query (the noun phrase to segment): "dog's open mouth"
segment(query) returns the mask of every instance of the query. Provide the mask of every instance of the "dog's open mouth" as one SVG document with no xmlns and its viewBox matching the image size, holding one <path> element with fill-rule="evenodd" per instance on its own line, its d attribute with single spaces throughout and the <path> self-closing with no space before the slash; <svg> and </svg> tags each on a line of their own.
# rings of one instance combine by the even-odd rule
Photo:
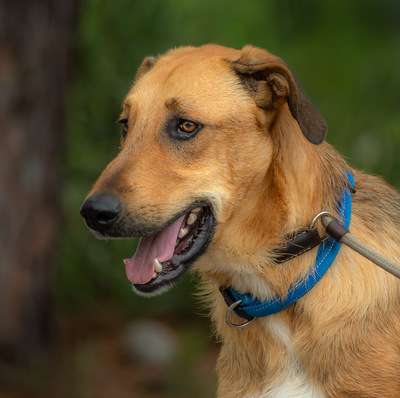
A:
<svg viewBox="0 0 400 398">
<path fill-rule="evenodd" d="M 214 223 L 212 213 L 210 207 L 197 207 L 190 211 L 175 221 L 165 229 L 153 235 L 142 237 L 139 242 L 135 255 L 130 259 L 125 259 L 124 261 L 126 268 L 127 277 L 133 284 L 138 293 L 145 294 L 161 293 L 173 285 L 186 271 L 190 266 L 206 249 L 212 237 Z"/>
</svg>

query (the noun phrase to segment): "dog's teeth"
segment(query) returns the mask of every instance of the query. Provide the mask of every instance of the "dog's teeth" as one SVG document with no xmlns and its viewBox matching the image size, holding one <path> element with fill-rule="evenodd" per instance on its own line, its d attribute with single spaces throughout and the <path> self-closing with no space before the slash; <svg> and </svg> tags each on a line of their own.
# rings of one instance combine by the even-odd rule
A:
<svg viewBox="0 0 400 398">
<path fill-rule="evenodd" d="M 157 273 L 155 271 L 153 275 L 152 274 L 152 279 L 155 279 L 157 277 Z"/>
<path fill-rule="evenodd" d="M 194 213 L 197 213 L 201 211 L 202 209 L 203 208 L 199 207 L 194 209 L 190 212 Z"/>
<path fill-rule="evenodd" d="M 188 225 L 192 225 L 197 219 L 197 215 L 193 213 L 190 213 L 189 217 L 187 219 L 187 223 Z"/>
<path fill-rule="evenodd" d="M 160 260 L 155 259 L 155 271 L 159 273 L 163 270 L 162 264 L 158 261 Z"/>
<path fill-rule="evenodd" d="M 184 228 L 180 229 L 180 231 L 178 237 L 181 238 L 182 238 L 187 234 L 188 230 L 189 229 Z"/>
</svg>

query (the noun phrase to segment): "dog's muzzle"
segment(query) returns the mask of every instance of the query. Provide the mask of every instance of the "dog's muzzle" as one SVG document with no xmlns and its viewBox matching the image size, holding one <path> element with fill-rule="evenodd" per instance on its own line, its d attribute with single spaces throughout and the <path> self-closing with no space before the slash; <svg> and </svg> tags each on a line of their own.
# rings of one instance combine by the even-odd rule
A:
<svg viewBox="0 0 400 398">
<path fill-rule="evenodd" d="M 138 293 L 144 295 L 153 295 L 165 291 L 174 285 L 184 274 L 195 260 L 206 251 L 214 233 L 216 223 L 212 213 L 211 207 L 207 202 L 196 201 L 167 220 L 160 220 L 156 223 L 140 218 L 140 214 L 130 215 L 125 211 L 121 202 L 115 194 L 109 192 L 95 193 L 87 198 L 79 211 L 87 225 L 98 238 L 129 238 L 142 237 L 139 241 L 135 255 L 124 260 L 127 276 Z"/>
</svg>

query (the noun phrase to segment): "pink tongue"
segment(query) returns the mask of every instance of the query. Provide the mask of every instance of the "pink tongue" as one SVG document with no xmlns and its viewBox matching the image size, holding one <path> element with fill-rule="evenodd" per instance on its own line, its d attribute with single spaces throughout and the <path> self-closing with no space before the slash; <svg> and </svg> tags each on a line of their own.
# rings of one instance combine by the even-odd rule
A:
<svg viewBox="0 0 400 398">
<path fill-rule="evenodd" d="M 126 272 L 128 279 L 134 284 L 144 284 L 150 281 L 155 271 L 155 265 L 154 260 L 158 259 L 160 263 L 170 259 L 172 257 L 179 231 L 181 227 L 184 217 L 184 216 L 177 220 L 166 229 L 154 235 L 141 238 L 138 245 L 135 255 L 130 259 L 125 259 Z"/>
</svg>

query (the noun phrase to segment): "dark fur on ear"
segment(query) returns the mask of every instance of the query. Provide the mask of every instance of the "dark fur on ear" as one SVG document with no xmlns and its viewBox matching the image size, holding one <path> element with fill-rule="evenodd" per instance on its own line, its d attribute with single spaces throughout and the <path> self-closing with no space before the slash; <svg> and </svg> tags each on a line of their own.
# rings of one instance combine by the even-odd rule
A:
<svg viewBox="0 0 400 398">
<path fill-rule="evenodd" d="M 157 60 L 157 58 L 150 56 L 151 57 L 146 57 L 138 69 L 135 77 L 134 82 L 135 82 L 146 73 L 153 67 Z"/>
<path fill-rule="evenodd" d="M 271 110 L 279 106 L 283 100 L 287 102 L 292 115 L 298 123 L 303 133 L 307 140 L 314 144 L 321 144 L 326 136 L 327 126 L 326 122 L 310 101 L 289 69 L 282 60 L 262 50 L 251 48 L 244 48 L 248 54 L 235 61 L 230 61 L 230 65 L 236 73 L 241 79 L 245 87 L 254 99 L 258 106 L 266 110 Z M 250 57 L 254 54 L 256 58 Z"/>
</svg>

